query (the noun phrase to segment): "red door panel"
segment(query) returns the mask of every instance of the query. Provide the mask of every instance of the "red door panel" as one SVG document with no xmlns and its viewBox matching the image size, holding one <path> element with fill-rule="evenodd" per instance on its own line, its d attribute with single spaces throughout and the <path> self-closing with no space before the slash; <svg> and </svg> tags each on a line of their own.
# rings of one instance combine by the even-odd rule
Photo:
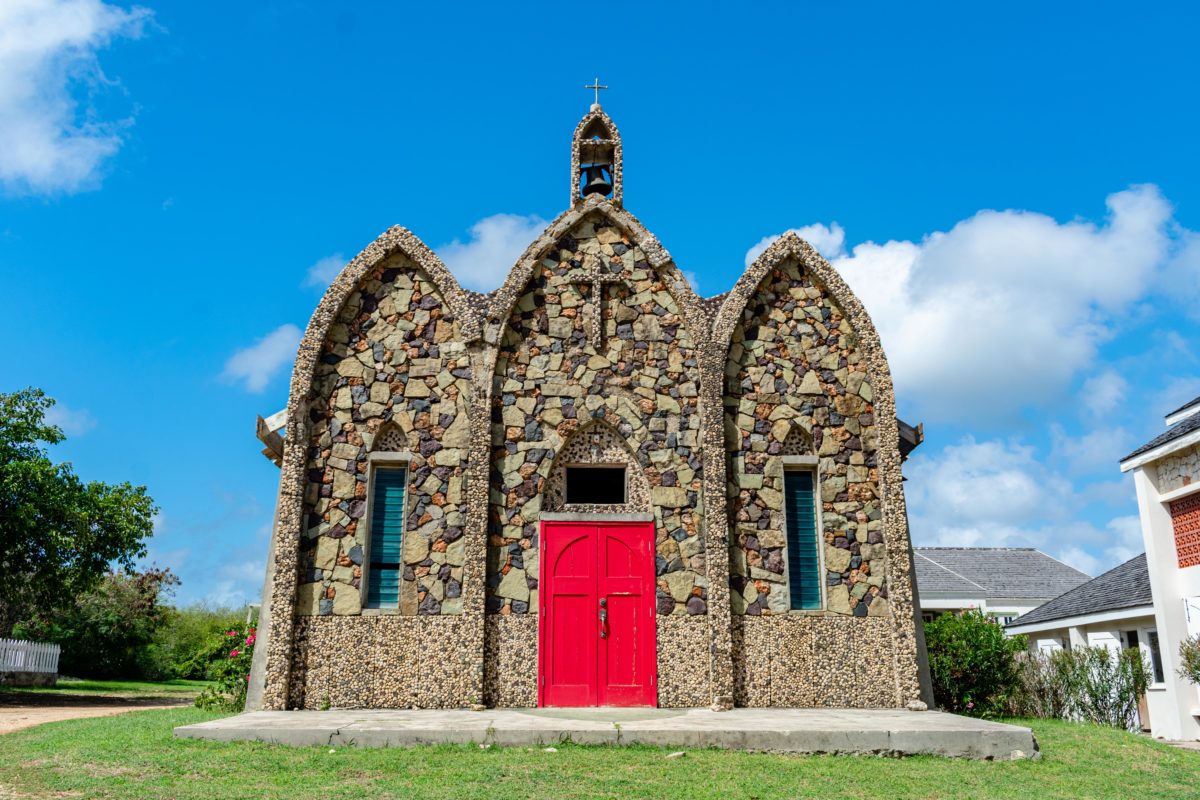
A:
<svg viewBox="0 0 1200 800">
<path fill-rule="evenodd" d="M 539 628 L 539 704 L 557 706 L 591 705 L 656 706 L 656 648 L 654 594 L 653 523 L 544 522 L 542 526 L 541 588 L 543 605 Z"/>
<path fill-rule="evenodd" d="M 542 659 L 544 705 L 579 706 L 595 705 L 597 701 L 597 639 L 594 633 L 597 619 L 595 593 L 596 575 L 594 530 L 567 527 L 549 539 L 542 535 L 547 558 L 542 559 L 549 573 L 554 576 L 548 585 L 539 584 L 545 594 L 544 607 L 554 611 L 542 617 L 543 634 L 540 649 L 547 657 Z"/>
</svg>

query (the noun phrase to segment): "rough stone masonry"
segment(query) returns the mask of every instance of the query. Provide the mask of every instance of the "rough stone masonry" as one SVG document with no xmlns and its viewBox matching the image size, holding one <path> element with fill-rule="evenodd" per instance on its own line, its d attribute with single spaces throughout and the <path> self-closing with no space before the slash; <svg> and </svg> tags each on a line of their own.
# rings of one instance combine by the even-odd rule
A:
<svg viewBox="0 0 1200 800">
<path fill-rule="evenodd" d="M 306 331 L 294 368 L 266 600 L 257 691 L 262 708 L 436 708 L 537 705 L 539 517 L 542 512 L 642 513 L 653 516 L 659 706 L 901 707 L 920 697 L 910 555 L 892 383 L 880 341 L 864 309 L 831 266 L 793 233 L 767 248 L 726 295 L 700 299 L 662 245 L 623 207 L 621 141 L 613 121 L 596 105 L 574 131 L 572 155 L 572 203 L 520 257 L 501 288 L 487 295 L 464 291 L 434 253 L 405 228 L 393 227 L 351 261 L 328 289 Z M 370 465 L 389 458 L 407 467 L 398 608 L 364 608 Z M 822 578 L 821 609 L 789 611 L 782 478 L 787 458 L 805 458 L 816 468 Z M 625 503 L 600 506 L 567 503 L 566 464 L 620 464 L 629 475 Z M 611 197 L 578 192 L 584 150 L 601 147 L 614 159 Z"/>
</svg>

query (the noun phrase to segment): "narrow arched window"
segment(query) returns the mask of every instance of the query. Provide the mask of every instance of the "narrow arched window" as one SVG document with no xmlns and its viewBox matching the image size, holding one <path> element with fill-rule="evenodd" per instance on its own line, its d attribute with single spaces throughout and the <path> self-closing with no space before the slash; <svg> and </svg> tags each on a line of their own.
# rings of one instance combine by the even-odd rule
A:
<svg viewBox="0 0 1200 800">
<path fill-rule="evenodd" d="M 364 608 L 385 609 L 399 609 L 404 564 L 402 555 L 406 513 L 406 490 L 411 454 L 406 452 L 407 440 L 402 431 L 395 424 L 389 424 L 379 431 L 368 459 L 367 549 L 364 567 L 365 595 Z"/>
<path fill-rule="evenodd" d="M 404 504 L 407 469 L 403 466 L 380 466 L 374 468 L 371 473 L 371 499 L 368 579 L 367 606 L 377 608 L 398 608 L 402 563 L 401 557 L 404 520 Z"/>
<path fill-rule="evenodd" d="M 791 610 L 818 610 L 822 608 L 822 573 L 820 547 L 818 459 L 814 452 L 811 438 L 802 428 L 796 427 L 789 433 L 782 446 L 786 540 L 786 559 L 789 590 L 789 606 Z"/>
<path fill-rule="evenodd" d="M 785 514 L 788 576 L 790 593 L 790 609 L 795 610 L 815 610 L 821 608 L 821 577 L 820 558 L 817 542 L 816 468 L 795 467 L 784 469 Z"/>
</svg>

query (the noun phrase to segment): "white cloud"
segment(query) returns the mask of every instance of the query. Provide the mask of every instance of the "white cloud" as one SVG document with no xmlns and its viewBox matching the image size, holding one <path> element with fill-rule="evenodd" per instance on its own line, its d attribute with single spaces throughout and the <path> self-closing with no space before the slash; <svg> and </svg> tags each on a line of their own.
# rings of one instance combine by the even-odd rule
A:
<svg viewBox="0 0 1200 800">
<path fill-rule="evenodd" d="M 109 83 L 99 68 L 96 53 L 117 38 L 139 38 L 152 12 L 139 6 L 127 10 L 95 0 L 6 0 L 0 4 L 0 186 L 12 193 L 50 194 L 84 189 L 96 185 L 102 164 L 119 149 L 127 121 L 102 121 L 87 104 L 81 109 L 73 94 L 81 85 L 92 91 Z"/>
<path fill-rule="evenodd" d="M 546 221 L 535 215 L 496 214 L 480 220 L 471 226 L 468 239 L 464 242 L 456 238 L 449 243 L 436 248 L 438 255 L 465 288 L 481 291 L 491 291 L 500 285 L 517 259 L 547 226 Z"/>
<path fill-rule="evenodd" d="M 339 252 L 316 261 L 308 270 L 303 285 L 325 288 L 332 282 L 345 266 L 348 260 Z"/>
<path fill-rule="evenodd" d="M 1118 425 L 1105 425 L 1077 436 L 1069 436 L 1060 424 L 1051 424 L 1052 447 L 1049 462 L 1066 467 L 1070 473 L 1079 475 L 1096 473 L 1115 474 L 1120 460 L 1137 445 L 1131 433 Z"/>
<path fill-rule="evenodd" d="M 1018 443 L 992 440 L 979 442 L 968 436 L 957 444 L 948 446 L 936 455 L 914 455 L 906 471 L 909 478 L 905 488 L 914 513 L 914 531 L 920 531 L 923 538 L 939 544 L 962 546 L 978 544 L 1003 544 L 999 539 L 1015 536 L 1025 525 L 1045 523 L 1049 516 L 1061 516 L 1062 501 L 1074 491 L 1070 482 L 1050 472 L 1037 460 L 1034 448 Z"/>
<path fill-rule="evenodd" d="M 85 409 L 78 409 L 72 408 L 60 402 L 56 403 L 48 409 L 45 417 L 47 422 L 60 428 L 68 437 L 83 435 L 95 427 L 96 421 L 89 411 Z"/>
<path fill-rule="evenodd" d="M 1080 394 L 1080 401 L 1086 410 L 1095 418 L 1103 417 L 1116 409 L 1125 398 L 1129 387 L 1127 381 L 1113 369 L 1108 368 L 1084 381 Z"/>
<path fill-rule="evenodd" d="M 919 405 L 920 411 L 943 419 L 1011 415 L 1025 407 L 1053 405 L 1077 376 L 1092 367 L 1099 346 L 1113 336 L 1123 312 L 1155 290 L 1160 279 L 1175 269 L 1180 243 L 1187 237 L 1172 219 L 1172 209 L 1154 186 L 1137 186 L 1107 197 L 1108 215 L 1102 224 L 1079 220 L 1061 224 L 1048 216 L 1025 211 L 982 211 L 946 232 L 932 233 L 919 242 L 864 243 L 831 260 L 864 303 L 880 331 L 901 399 Z M 841 229 L 829 227 L 826 247 L 840 246 Z"/>
<path fill-rule="evenodd" d="M 243 382 L 246 389 L 251 392 L 256 393 L 263 391 L 269 382 L 281 368 L 291 363 L 295 356 L 302 335 L 300 329 L 295 325 L 288 323 L 279 327 L 252 345 L 238 351 L 231 356 L 226 363 L 222 378 L 231 382 Z"/>
<path fill-rule="evenodd" d="M 844 256 L 845 230 L 835 221 L 829 226 L 818 223 L 788 230 L 806 241 L 828 260 Z M 768 247 L 783 235 L 766 236 L 749 249 L 745 256 L 745 266 L 749 267 Z"/>
<path fill-rule="evenodd" d="M 1038 459 L 1035 448 L 1017 442 L 992 440 L 978 441 L 970 436 L 936 454 L 915 454 L 907 466 L 905 490 L 910 509 L 913 544 L 970 547 L 1035 547 L 1093 576 L 1142 552 L 1140 525 L 1137 514 L 1112 518 L 1102 528 L 1072 517 L 1088 503 L 1089 486 L 1079 491 L 1070 481 Z M 1105 487 L 1128 493 L 1131 487 L 1105 483 Z"/>
<path fill-rule="evenodd" d="M 1190 402 L 1200 396 L 1200 377 L 1186 377 L 1174 376 L 1167 381 L 1166 385 L 1156 392 L 1146 404 L 1147 412 L 1154 418 L 1161 419 L 1171 412 Z"/>
<path fill-rule="evenodd" d="M 265 576 L 266 560 L 254 560 L 222 565 L 219 570 L 219 578 L 204 597 L 205 604 L 212 607 L 227 608 L 240 608 L 251 602 L 259 602 L 261 587 Z"/>
</svg>

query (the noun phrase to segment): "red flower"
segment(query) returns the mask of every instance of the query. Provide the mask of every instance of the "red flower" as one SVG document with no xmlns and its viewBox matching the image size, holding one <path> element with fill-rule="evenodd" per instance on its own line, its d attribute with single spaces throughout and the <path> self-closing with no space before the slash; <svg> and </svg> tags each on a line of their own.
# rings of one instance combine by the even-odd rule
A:
<svg viewBox="0 0 1200 800">
<path fill-rule="evenodd" d="M 247 646 L 251 646 L 255 643 L 256 637 L 255 633 L 251 633 L 246 639 Z"/>
<path fill-rule="evenodd" d="M 226 633 L 227 637 L 233 637 L 237 635 L 237 631 L 231 630 Z"/>
<path fill-rule="evenodd" d="M 236 658 L 238 655 L 238 651 L 237 649 L 233 649 L 230 653 L 230 658 Z"/>
</svg>

